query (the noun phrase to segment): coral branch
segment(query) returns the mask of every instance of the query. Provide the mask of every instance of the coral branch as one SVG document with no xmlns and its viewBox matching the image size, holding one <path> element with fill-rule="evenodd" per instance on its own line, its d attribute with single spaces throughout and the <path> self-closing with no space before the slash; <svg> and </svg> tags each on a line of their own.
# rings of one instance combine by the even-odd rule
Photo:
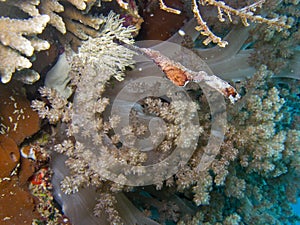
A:
<svg viewBox="0 0 300 225">
<path fill-rule="evenodd" d="M 37 8 L 40 2 L 39 0 L 29 0 L 23 1 L 25 0 L 12 0 L 8 1 L 8 4 L 17 7 L 23 11 L 27 13 L 32 17 L 40 15 L 39 10 Z"/>
<path fill-rule="evenodd" d="M 20 70 L 25 68 L 29 68 L 33 65 L 32 64 L 27 58 L 22 56 L 15 51 L 7 47 L 0 45 L 0 64 L 1 82 L 4 83 L 8 83 L 11 79 L 12 75 L 15 71 L 16 70 Z M 10 60 L 10 59 L 14 59 L 15 60 Z"/>
<path fill-rule="evenodd" d="M 49 23 L 53 26 L 59 31 L 64 34 L 66 33 L 66 29 L 63 20 L 60 15 L 56 14 L 64 11 L 64 7 L 56 0 L 48 1 L 43 0 L 40 4 L 40 11 L 42 14 L 46 14 L 49 15 L 50 19 Z"/>
<path fill-rule="evenodd" d="M 206 22 L 202 19 L 196 0 L 193 0 L 193 12 L 197 20 L 198 24 L 195 29 L 198 31 L 200 31 L 202 35 L 207 36 L 207 38 L 202 42 L 206 45 L 207 45 L 211 42 L 216 43 L 221 47 L 225 47 L 228 43 L 228 42 L 221 40 L 222 39 L 214 34 L 213 33 L 206 24 Z"/>
<path fill-rule="evenodd" d="M 220 22 L 225 22 L 224 13 L 230 22 L 232 22 L 232 15 L 239 17 L 245 26 L 249 26 L 248 21 L 259 23 L 264 23 L 270 26 L 274 27 L 279 31 L 290 28 L 290 25 L 287 24 L 287 18 L 285 17 L 270 19 L 265 18 L 259 15 L 254 15 L 254 11 L 258 8 L 262 7 L 263 3 L 265 3 L 265 0 L 259 0 L 248 6 L 244 7 L 240 9 L 236 9 L 230 6 L 226 5 L 224 1 L 208 0 L 191 0 L 192 10 L 194 16 L 197 20 L 198 25 L 194 28 L 202 34 L 202 35 L 207 37 L 203 42 L 204 45 L 207 45 L 212 42 L 216 44 L 221 47 L 225 47 L 228 43 L 224 41 L 219 37 L 212 32 L 202 17 L 201 12 L 200 14 L 199 6 L 203 7 L 206 6 L 212 6 L 217 8 L 218 18 Z M 161 9 L 174 14 L 180 14 L 180 11 L 166 6 L 163 0 L 159 0 L 160 6 Z"/>
<path fill-rule="evenodd" d="M 50 19 L 48 15 L 38 16 L 27 20 L 23 20 L 4 18 L 0 18 L 1 35 L 0 38 L 1 43 L 5 46 L 9 46 L 19 51 L 27 56 L 31 56 L 35 49 L 32 42 L 23 36 L 24 35 L 28 36 L 42 33 L 46 25 Z M 50 47 L 49 42 L 40 42 L 39 47 L 41 49 L 46 49 Z"/>
<path fill-rule="evenodd" d="M 32 56 L 34 51 L 38 51 L 47 49 L 51 46 L 47 41 L 41 40 L 37 38 L 32 38 L 26 37 L 42 33 L 49 20 L 50 19 L 48 15 L 40 15 L 26 20 L 5 18 L 5 17 L 0 18 L 0 22 L 1 32 L 0 39 L 1 45 L 0 43 L 1 60 L 0 64 L 1 80 L 4 84 L 10 81 L 12 74 L 15 70 L 19 70 L 31 67 L 31 62 L 27 59 L 19 54 L 17 51 L 27 56 Z M 13 58 L 16 60 L 11 60 Z"/>
<path fill-rule="evenodd" d="M 160 6 L 161 9 L 171 13 L 177 14 L 181 14 L 181 11 L 170 7 L 166 6 L 163 0 L 159 0 Z"/>
<path fill-rule="evenodd" d="M 222 15 L 222 12 L 224 12 L 228 15 L 235 15 L 240 17 L 242 21 L 245 26 L 249 26 L 248 20 L 259 23 L 265 23 L 271 26 L 273 26 L 279 29 L 287 28 L 291 28 L 287 24 L 286 26 L 285 21 L 281 21 L 277 18 L 273 19 L 268 19 L 264 18 L 259 15 L 253 15 L 253 11 L 254 11 L 258 8 L 262 7 L 262 5 L 265 1 L 266 0 L 261 0 L 252 4 L 241 9 L 235 9 L 227 5 L 222 1 L 210 0 L 201 1 L 204 6 L 206 4 L 214 6 L 218 8 L 218 14 L 221 22 L 225 20 L 224 19 Z"/>
<path fill-rule="evenodd" d="M 68 2 L 69 2 L 75 6 L 76 6 L 76 8 L 80 10 L 84 10 L 86 9 L 88 5 L 92 5 L 98 0 L 68 0 Z"/>
</svg>

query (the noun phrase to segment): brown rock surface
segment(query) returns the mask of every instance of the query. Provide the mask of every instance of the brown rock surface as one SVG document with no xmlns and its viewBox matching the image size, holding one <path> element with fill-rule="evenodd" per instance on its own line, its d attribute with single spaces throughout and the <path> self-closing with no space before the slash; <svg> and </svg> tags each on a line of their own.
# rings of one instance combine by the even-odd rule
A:
<svg viewBox="0 0 300 225">
<path fill-rule="evenodd" d="M 33 219 L 40 218 L 39 214 L 36 209 L 34 198 L 28 190 L 28 180 L 32 175 L 34 171 L 33 163 L 29 159 L 21 158 L 18 145 L 19 145 L 23 142 L 25 138 L 29 137 L 39 130 L 39 119 L 37 113 L 32 110 L 30 106 L 30 102 L 26 97 L 21 84 L 13 82 L 6 84 L 0 84 L 0 225 L 4 224 L 11 225 L 32 224 Z"/>
<path fill-rule="evenodd" d="M 30 105 L 30 101 L 26 97 L 26 96 L 22 90 L 22 86 L 18 83 L 10 82 L 8 85 L 0 84 L 0 120 L 2 132 L 3 133 L 14 140 L 16 143 L 18 145 L 23 142 L 25 138 L 31 136 L 39 130 L 39 118 L 37 113 L 31 109 Z"/>
<path fill-rule="evenodd" d="M 2 179 L 5 177 L 9 177 L 11 173 L 16 167 L 19 162 L 20 158 L 19 150 L 15 142 L 10 138 L 3 135 L 0 135 L 0 179 Z"/>
<path fill-rule="evenodd" d="M 11 181 L 4 181 L 0 183 L 0 225 L 11 225 L 32 224 L 32 219 L 40 217 L 35 208 L 34 200 L 30 193 L 25 190 L 18 185 L 18 177 L 12 177 Z"/>
</svg>

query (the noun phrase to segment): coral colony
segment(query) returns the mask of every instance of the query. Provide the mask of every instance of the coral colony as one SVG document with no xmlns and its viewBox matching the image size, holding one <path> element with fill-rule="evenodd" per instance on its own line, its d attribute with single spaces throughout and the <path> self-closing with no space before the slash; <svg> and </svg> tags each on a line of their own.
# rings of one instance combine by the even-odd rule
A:
<svg viewBox="0 0 300 225">
<path fill-rule="evenodd" d="M 280 1 L 262 0 L 243 1 L 191 0 L 172 1 L 156 0 L 0 0 L 0 98 L 0 224 L 123 224 L 127 225 L 144 224 L 222 224 L 226 225 L 245 224 L 298 224 L 300 217 L 293 212 L 291 205 L 296 203 L 300 193 L 300 148 L 299 13 L 299 1 L 293 0 Z M 172 36 L 159 42 L 137 41 L 148 35 L 142 24 L 155 27 L 147 21 L 147 13 L 160 23 L 171 15 L 183 18 L 181 28 L 165 27 Z M 163 13 L 160 18 L 154 12 Z"/>
</svg>

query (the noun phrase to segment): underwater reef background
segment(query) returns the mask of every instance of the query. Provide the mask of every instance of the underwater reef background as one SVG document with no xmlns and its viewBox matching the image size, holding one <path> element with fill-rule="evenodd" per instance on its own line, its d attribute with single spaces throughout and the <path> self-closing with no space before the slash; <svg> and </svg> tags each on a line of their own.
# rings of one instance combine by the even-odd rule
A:
<svg viewBox="0 0 300 225">
<path fill-rule="evenodd" d="M 246 224 L 299 224 L 300 170 L 300 93 L 299 0 L 253 0 L 249 1 L 185 0 L 0 0 L 0 224 L 123 224 L 127 225 L 142 224 Z"/>
</svg>

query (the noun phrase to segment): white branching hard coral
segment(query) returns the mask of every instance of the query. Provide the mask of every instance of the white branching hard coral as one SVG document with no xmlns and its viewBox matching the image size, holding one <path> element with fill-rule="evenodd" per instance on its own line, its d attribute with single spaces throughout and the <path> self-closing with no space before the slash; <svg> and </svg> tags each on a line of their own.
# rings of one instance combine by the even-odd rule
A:
<svg viewBox="0 0 300 225">
<path fill-rule="evenodd" d="M 62 34 L 58 34 L 61 44 L 72 45 L 73 49 L 77 49 L 82 40 L 87 40 L 89 36 L 96 37 L 100 26 L 103 22 L 102 18 L 96 16 L 92 16 L 89 12 L 92 6 L 100 6 L 99 2 L 95 0 L 27 0 L 23 1 L 17 0 L 2 0 L 0 4 L 1 9 L 0 14 L 0 25 L 1 29 L 0 42 L 1 59 L 0 68 L 1 79 L 2 83 L 6 83 L 10 81 L 13 74 L 18 71 L 18 76 L 22 76 L 22 78 L 16 78 L 22 81 L 30 84 L 38 80 L 40 76 L 36 71 L 30 70 L 34 57 L 34 52 L 45 50 L 50 47 L 51 37 L 49 38 L 49 42 L 37 38 L 37 34 L 41 34 L 49 23 Z"/>
<path fill-rule="evenodd" d="M 48 15 L 40 15 L 27 20 L 15 19 L 10 19 L 4 17 L 0 18 L 0 27 L 2 28 L 0 38 L 0 52 L 1 50 L 0 59 L 0 65 L 1 81 L 5 83 L 9 82 L 13 73 L 17 70 L 20 70 L 26 68 L 30 68 L 32 64 L 29 59 L 21 55 L 22 54 L 28 57 L 32 56 L 34 51 L 39 51 L 47 49 L 51 46 L 47 41 L 45 41 L 32 36 L 39 34 L 43 31 L 50 19 Z"/>
<path fill-rule="evenodd" d="M 96 2 L 100 0 L 66 0 L 75 6 L 80 10 L 85 10 L 88 6 L 92 5 Z"/>
<path fill-rule="evenodd" d="M 50 16 L 50 24 L 54 26 L 57 30 L 64 34 L 68 31 L 72 33 L 76 36 L 81 39 L 86 39 L 88 37 L 82 38 L 79 31 L 86 33 L 90 35 L 95 36 L 95 32 L 99 29 L 100 24 L 102 24 L 102 20 L 99 18 L 84 14 L 80 10 L 86 9 L 86 1 L 68 1 L 77 7 L 76 8 L 72 6 L 68 5 L 64 5 L 57 0 L 51 1 L 43 0 L 40 4 L 40 11 L 42 14 L 46 14 Z M 89 1 L 90 3 L 94 3 L 96 1 Z M 94 29 L 94 32 L 91 30 Z"/>
<path fill-rule="evenodd" d="M 49 16 L 50 17 L 50 21 L 49 23 L 54 26 L 57 30 L 64 34 L 66 31 L 65 25 L 61 16 L 60 16 L 56 13 L 62 12 L 64 11 L 64 7 L 56 0 L 52 1 L 45 1 L 45 0 L 40 3 L 40 12 Z"/>
<path fill-rule="evenodd" d="M 4 0 L 3 2 L 7 2 L 7 4 L 17 7 L 21 10 L 27 13 L 32 17 L 40 15 L 38 8 L 37 8 L 40 3 L 40 0 L 7 0 L 9 1 Z"/>
<path fill-rule="evenodd" d="M 43 41 L 38 39 L 29 39 L 31 38 L 26 39 L 23 35 L 27 35 L 30 36 L 42 33 L 50 18 L 46 14 L 41 16 L 37 16 L 31 19 L 25 20 L 14 20 L 6 18 L 1 18 L 0 22 L 0 26 L 4 28 L 1 32 L 0 41 L 4 46 L 8 46 L 18 51 L 27 56 L 32 56 L 34 50 L 38 51 L 46 49 L 50 47 L 49 43 L 47 41 Z"/>
</svg>

